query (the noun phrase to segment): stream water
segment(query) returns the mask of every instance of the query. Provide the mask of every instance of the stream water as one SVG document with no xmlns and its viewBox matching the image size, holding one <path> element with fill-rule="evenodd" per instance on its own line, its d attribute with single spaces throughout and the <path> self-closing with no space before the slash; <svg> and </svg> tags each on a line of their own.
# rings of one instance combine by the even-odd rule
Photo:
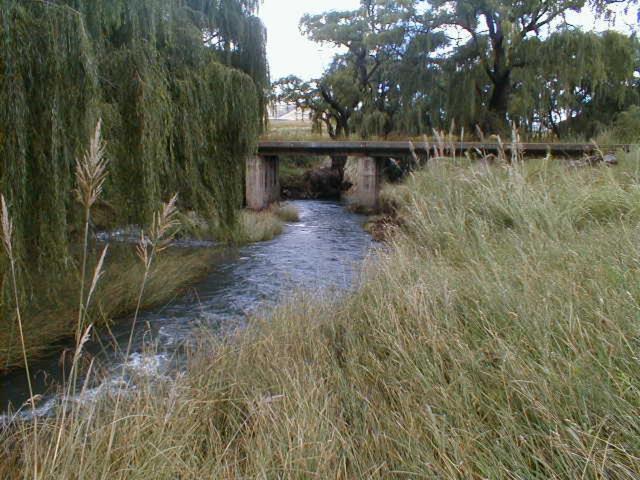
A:
<svg viewBox="0 0 640 480">
<path fill-rule="evenodd" d="M 300 222 L 287 225 L 283 234 L 271 241 L 250 245 L 232 252 L 217 264 L 206 278 L 184 295 L 163 307 L 148 311 L 140 315 L 135 332 L 132 352 L 125 361 L 123 370 L 123 355 L 114 352 L 125 350 L 131 329 L 131 319 L 124 319 L 113 326 L 108 342 L 96 342 L 88 346 L 89 352 L 95 355 L 107 373 L 105 382 L 123 382 L 122 373 L 128 369 L 154 375 L 166 374 L 179 347 L 204 326 L 224 335 L 224 331 L 242 327 L 248 314 L 272 306 L 297 290 L 305 290 L 317 295 L 329 295 L 333 298 L 356 285 L 362 263 L 372 244 L 372 240 L 362 227 L 364 217 L 349 212 L 339 203 L 320 201 L 292 201 L 300 213 Z M 31 366 L 35 393 L 45 395 L 37 414 L 46 414 L 55 405 L 56 396 L 51 394 L 54 385 L 64 377 L 58 354 Z M 14 411 L 29 398 L 25 371 L 18 371 L 0 378 L 0 412 L 6 412 L 11 404 Z M 143 346 L 152 341 L 156 347 L 152 353 L 145 353 Z M 9 417 L 0 415 L 0 424 L 7 421 Z"/>
</svg>

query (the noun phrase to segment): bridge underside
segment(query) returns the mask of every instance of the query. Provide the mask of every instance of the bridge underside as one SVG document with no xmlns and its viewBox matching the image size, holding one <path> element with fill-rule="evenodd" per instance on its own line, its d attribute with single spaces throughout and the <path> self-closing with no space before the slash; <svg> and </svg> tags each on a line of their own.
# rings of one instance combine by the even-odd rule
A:
<svg viewBox="0 0 640 480">
<path fill-rule="evenodd" d="M 272 203 L 277 202 L 280 198 L 279 165 L 279 157 L 274 155 L 262 156 L 258 155 L 248 159 L 246 163 L 246 204 L 249 209 L 259 211 L 268 208 Z M 359 156 L 357 161 L 356 177 L 352 179 L 353 185 L 345 197 L 346 202 L 355 207 L 367 210 L 376 210 L 379 206 L 379 197 L 382 184 L 382 168 L 385 160 L 379 158 Z M 335 168 L 345 167 L 340 165 Z"/>
</svg>

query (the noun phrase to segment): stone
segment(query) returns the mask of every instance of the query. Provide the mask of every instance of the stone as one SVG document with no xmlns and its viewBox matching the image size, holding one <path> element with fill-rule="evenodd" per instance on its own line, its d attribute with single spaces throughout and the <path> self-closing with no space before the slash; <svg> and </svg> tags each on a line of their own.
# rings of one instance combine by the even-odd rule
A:
<svg viewBox="0 0 640 480">
<path fill-rule="evenodd" d="M 616 165 L 618 164 L 617 156 L 613 153 L 610 152 L 604 155 L 599 152 L 584 157 L 580 160 L 573 160 L 569 162 L 569 166 L 578 168 L 582 167 L 591 166 L 602 164 L 609 166 Z"/>
</svg>

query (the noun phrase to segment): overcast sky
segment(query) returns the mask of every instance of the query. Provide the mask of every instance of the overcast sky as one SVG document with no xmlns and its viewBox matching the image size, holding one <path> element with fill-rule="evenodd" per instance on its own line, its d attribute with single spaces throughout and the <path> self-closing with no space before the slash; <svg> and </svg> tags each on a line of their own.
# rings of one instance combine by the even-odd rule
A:
<svg viewBox="0 0 640 480">
<path fill-rule="evenodd" d="M 267 29 L 268 35 L 268 42 L 267 46 L 272 80 L 276 80 L 284 76 L 294 74 L 304 79 L 319 77 L 330 62 L 335 52 L 330 47 L 317 44 L 308 40 L 300 34 L 299 27 L 300 18 L 306 13 L 316 14 L 331 10 L 352 10 L 357 8 L 360 0 L 265 0 L 260 10 L 260 16 Z M 598 31 L 608 28 L 603 21 L 595 21 L 592 15 L 588 13 L 583 13 L 579 15 L 574 14 L 568 19 L 570 23 L 580 25 L 587 30 L 593 29 Z M 635 11 L 626 15 L 619 14 L 614 28 L 626 31 L 630 30 L 630 24 L 637 25 Z"/>
<path fill-rule="evenodd" d="M 324 47 L 308 40 L 299 33 L 299 21 L 305 13 L 315 14 L 331 10 L 352 10 L 357 8 L 360 0 L 265 0 L 260 9 L 260 16 L 267 29 L 268 41 L 267 45 L 272 81 L 288 75 L 294 74 L 304 79 L 308 79 L 320 76 L 332 59 L 334 51 L 328 47 Z"/>
</svg>

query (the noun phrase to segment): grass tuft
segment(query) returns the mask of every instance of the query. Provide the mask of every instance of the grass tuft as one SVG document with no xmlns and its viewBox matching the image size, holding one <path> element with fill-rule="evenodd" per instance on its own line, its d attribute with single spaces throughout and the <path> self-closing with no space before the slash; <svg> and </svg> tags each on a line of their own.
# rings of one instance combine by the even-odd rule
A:
<svg viewBox="0 0 640 480">
<path fill-rule="evenodd" d="M 298 209 L 294 205 L 287 203 L 283 203 L 285 204 L 280 204 L 274 207 L 273 208 L 275 214 L 282 222 L 292 223 L 300 221 L 300 215 Z"/>
<path fill-rule="evenodd" d="M 237 244 L 241 244 L 269 241 L 282 233 L 284 229 L 284 224 L 299 221 L 299 212 L 292 204 L 285 203 L 283 204 L 275 204 L 265 210 L 258 212 L 246 210 L 241 213 L 239 225 L 233 241 Z"/>
</svg>

